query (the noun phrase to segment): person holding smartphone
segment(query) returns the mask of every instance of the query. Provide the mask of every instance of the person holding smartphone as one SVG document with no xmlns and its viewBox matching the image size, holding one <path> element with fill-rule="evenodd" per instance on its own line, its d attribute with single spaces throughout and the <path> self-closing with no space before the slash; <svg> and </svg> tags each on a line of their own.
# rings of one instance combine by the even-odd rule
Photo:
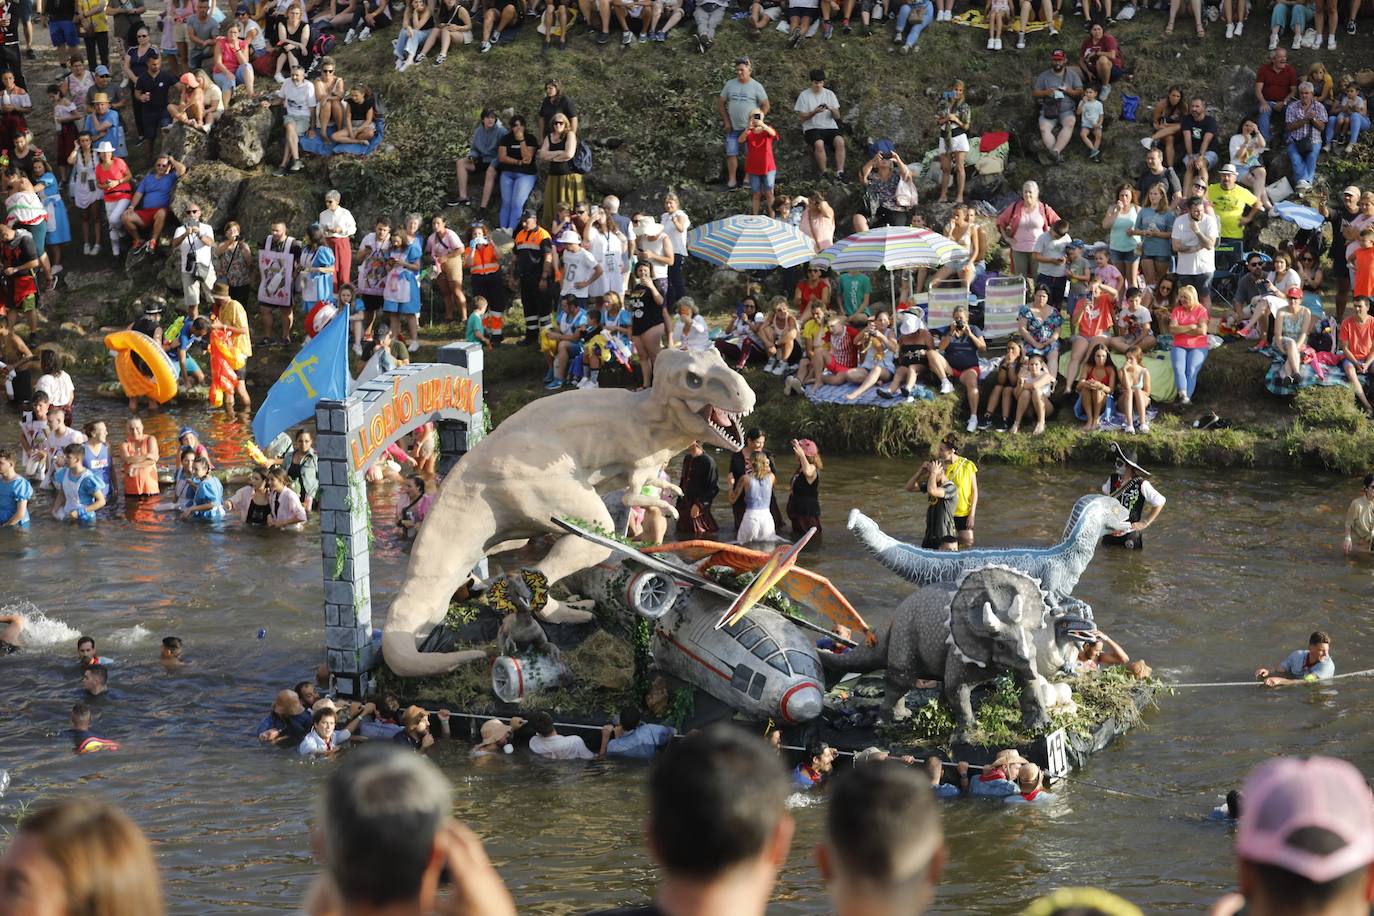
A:
<svg viewBox="0 0 1374 916">
<path fill-rule="evenodd" d="M 844 173 L 846 152 L 845 143 L 840 126 L 841 110 L 838 98 L 832 90 L 826 87 L 826 75 L 823 69 L 810 70 L 810 87 L 799 94 L 794 107 L 799 116 L 805 141 L 811 149 L 820 177 L 824 177 L 828 167 L 828 153 L 833 150 L 836 180 L 842 183 L 846 180 Z"/>
<path fill-rule="evenodd" d="M 778 137 L 777 131 L 765 123 L 763 109 L 757 108 L 750 112 L 748 125 L 743 138 L 745 149 L 745 172 L 749 182 L 752 198 L 752 215 L 760 213 L 760 202 L 765 206 L 764 213 L 771 212 L 776 174 L 776 163 L 773 153 L 773 145 Z"/>
</svg>

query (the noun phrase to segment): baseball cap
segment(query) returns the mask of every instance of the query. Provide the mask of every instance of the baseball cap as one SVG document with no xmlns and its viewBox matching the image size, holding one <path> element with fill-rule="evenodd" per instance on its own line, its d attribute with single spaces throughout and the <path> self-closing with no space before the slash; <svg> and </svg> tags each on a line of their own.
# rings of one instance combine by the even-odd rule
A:
<svg viewBox="0 0 1374 916">
<path fill-rule="evenodd" d="M 93 72 L 97 76 L 110 76 L 110 69 L 105 65 L 102 64 L 97 66 Z"/>
<path fill-rule="evenodd" d="M 1303 298 L 1303 292 L 1300 286 L 1290 286 L 1286 291 L 1287 297 L 1291 299 L 1299 299 Z"/>
<path fill-rule="evenodd" d="M 565 229 L 559 235 L 556 240 L 559 244 L 580 244 L 582 240 L 581 236 L 575 231 L 571 229 Z"/>
<path fill-rule="evenodd" d="M 1083 239 L 1074 238 L 1069 243 L 1067 247 L 1069 250 L 1085 248 L 1085 243 Z"/>
<path fill-rule="evenodd" d="M 249 7 L 245 4 L 239 4 L 236 8 L 236 15 L 245 15 L 250 12 Z"/>
<path fill-rule="evenodd" d="M 1358 197 L 1362 194 L 1360 188 L 1352 185 L 1343 189 L 1342 194 L 1344 196 L 1351 196 Z"/>
<path fill-rule="evenodd" d="M 1254 863 L 1276 866 L 1321 885 L 1374 862 L 1374 799 L 1360 772 L 1351 763 L 1331 757 L 1315 756 L 1307 759 L 1279 758 L 1265 762 L 1251 772 L 1241 790 L 1246 805 L 1240 820 L 1236 843 L 1236 856 Z"/>
<path fill-rule="evenodd" d="M 1235 165 L 1231 163 L 1225 163 L 1219 170 L 1219 174 L 1238 174 L 1238 171 Z"/>
<path fill-rule="evenodd" d="M 1057 49 L 1052 52 L 1051 57 L 1051 61 L 1062 61 L 1067 59 L 1065 51 L 1061 49 Z"/>
</svg>

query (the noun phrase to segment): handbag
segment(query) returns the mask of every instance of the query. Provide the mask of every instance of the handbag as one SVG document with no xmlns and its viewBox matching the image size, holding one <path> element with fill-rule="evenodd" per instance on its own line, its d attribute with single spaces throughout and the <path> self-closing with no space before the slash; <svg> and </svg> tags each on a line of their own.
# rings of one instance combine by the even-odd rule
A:
<svg viewBox="0 0 1374 916">
<path fill-rule="evenodd" d="M 1303 156 L 1309 156 L 1313 149 L 1313 142 L 1309 134 L 1297 140 L 1293 144 L 1299 154 Z"/>
<path fill-rule="evenodd" d="M 403 274 L 404 272 L 399 268 L 395 268 L 388 273 L 384 287 L 383 295 L 386 300 L 398 303 L 408 303 L 410 298 L 410 286 Z"/>
<path fill-rule="evenodd" d="M 898 183 L 894 197 L 896 203 L 899 208 L 906 209 L 914 208 L 918 202 L 918 193 L 914 181 L 910 178 L 902 178 Z"/>
</svg>

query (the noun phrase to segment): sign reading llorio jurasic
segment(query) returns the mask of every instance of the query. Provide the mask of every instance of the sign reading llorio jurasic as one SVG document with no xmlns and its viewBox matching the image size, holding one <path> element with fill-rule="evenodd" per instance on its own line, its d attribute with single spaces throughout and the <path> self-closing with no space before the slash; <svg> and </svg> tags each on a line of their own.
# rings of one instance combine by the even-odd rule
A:
<svg viewBox="0 0 1374 916">
<path fill-rule="evenodd" d="M 463 369 L 443 364 L 426 364 L 397 368 L 355 388 L 350 397 L 363 403 L 363 412 L 357 423 L 351 423 L 348 436 L 350 465 L 354 471 L 361 471 L 371 464 L 385 448 L 424 423 L 441 419 L 469 420 L 480 408 L 481 385 Z"/>
</svg>

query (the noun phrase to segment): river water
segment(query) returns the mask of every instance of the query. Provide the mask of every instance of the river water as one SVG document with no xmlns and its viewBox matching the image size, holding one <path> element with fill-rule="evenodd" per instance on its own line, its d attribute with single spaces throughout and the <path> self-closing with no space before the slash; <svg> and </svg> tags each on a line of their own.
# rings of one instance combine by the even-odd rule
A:
<svg viewBox="0 0 1374 916">
<path fill-rule="evenodd" d="M 92 529 L 56 524 L 47 515 L 44 495 L 29 533 L 0 532 L 0 604 L 21 604 L 44 615 L 30 637 L 42 645 L 0 661 L 0 769 L 9 769 L 13 784 L 0 802 L 0 827 L 9 827 L 24 802 L 73 788 L 107 797 L 126 807 L 156 842 L 172 912 L 198 914 L 287 910 L 299 902 L 313 868 L 309 832 L 316 789 L 332 765 L 258 747 L 251 731 L 278 689 L 309 677 L 323 655 L 318 531 L 272 534 L 176 521 L 174 515 L 121 506 Z M 935 910 L 942 913 L 1014 913 L 1035 895 L 1057 886 L 1090 884 L 1115 889 L 1149 911 L 1197 911 L 1231 883 L 1231 834 L 1204 816 L 1250 767 L 1269 754 L 1326 752 L 1361 762 L 1374 745 L 1374 680 L 1355 678 L 1317 689 L 1212 688 L 1167 694 L 1137 729 L 1091 760 L 1050 807 L 1012 810 L 966 801 L 944 805 L 951 857 Z M 1340 556 L 1342 511 L 1357 487 L 1328 475 L 1168 469 L 1154 478 L 1170 501 L 1142 552 L 1100 551 L 1076 592 L 1095 607 L 1100 626 L 1168 681 L 1231 681 L 1276 663 L 1318 627 L 1331 632 L 1338 671 L 1374 667 L 1370 559 Z M 455 811 L 481 834 L 524 913 L 561 914 L 640 900 L 653 891 L 654 871 L 640 844 L 645 767 L 614 762 L 577 765 L 509 758 L 472 762 L 460 742 L 441 742 L 435 758 L 455 784 Z M 869 619 L 879 619 L 905 595 L 908 586 L 867 558 L 843 529 L 844 515 L 857 504 L 897 536 L 919 538 L 924 508 L 900 489 L 911 463 L 858 457 L 831 460 L 823 476 L 825 545 L 807 561 L 834 581 Z M 1074 498 L 1100 485 L 1106 470 L 991 468 L 981 472 L 980 545 L 1049 544 L 1058 538 Z M 113 657 L 112 695 L 98 705 L 95 732 L 122 742 L 120 753 L 76 757 L 60 734 L 80 690 L 73 645 L 78 634 L 95 635 L 100 654 Z M 826 912 L 824 892 L 811 860 L 826 809 L 823 794 L 794 810 L 800 826 L 770 913 Z M 168 455 L 183 421 L 199 426 L 219 464 L 237 464 L 245 427 L 190 407 L 147 421 Z M 385 609 L 404 569 L 404 555 L 380 525 L 373 560 L 374 604 Z M 156 660 L 160 638 L 181 635 L 193 666 L 167 675 Z M 88 398 L 78 405 L 78 421 L 102 414 L 122 428 L 120 402 Z M 391 518 L 396 492 L 389 485 L 372 491 L 374 518 Z M 0 445 L 14 445 L 15 413 L 0 412 Z"/>
</svg>

